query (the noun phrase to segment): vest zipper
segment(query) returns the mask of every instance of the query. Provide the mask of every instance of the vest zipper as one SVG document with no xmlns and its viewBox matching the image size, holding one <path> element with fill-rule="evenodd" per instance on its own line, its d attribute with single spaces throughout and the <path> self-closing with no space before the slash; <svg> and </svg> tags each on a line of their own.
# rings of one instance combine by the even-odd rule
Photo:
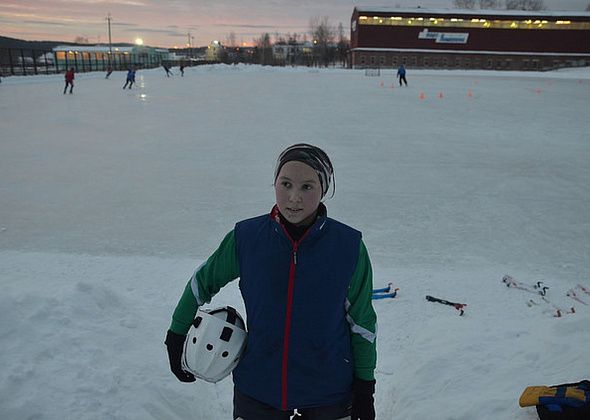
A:
<svg viewBox="0 0 590 420">
<path fill-rule="evenodd" d="M 289 273 L 287 297 L 287 303 L 285 323 L 283 349 L 281 385 L 281 408 L 286 411 L 288 407 L 287 396 L 288 398 L 288 388 L 287 384 L 288 378 L 288 368 L 289 342 L 292 318 L 293 296 L 297 259 L 297 253 L 299 242 L 293 242 L 293 250 Z"/>
<path fill-rule="evenodd" d="M 293 240 L 284 226 L 282 226 L 286 236 L 292 245 L 292 256 L 290 264 L 288 283 L 286 315 L 285 322 L 283 346 L 283 353 L 281 371 L 281 409 L 285 412 L 288 408 L 288 366 L 289 344 L 292 317 L 293 297 L 294 286 L 297 262 L 297 256 L 299 245 L 311 230 L 311 226 L 298 241 Z"/>
</svg>

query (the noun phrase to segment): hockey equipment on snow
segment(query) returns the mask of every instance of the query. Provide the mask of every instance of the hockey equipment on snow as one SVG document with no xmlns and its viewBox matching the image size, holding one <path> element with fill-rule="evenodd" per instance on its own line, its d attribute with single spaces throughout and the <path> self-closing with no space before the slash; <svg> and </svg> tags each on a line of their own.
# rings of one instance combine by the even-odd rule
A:
<svg viewBox="0 0 590 420">
<path fill-rule="evenodd" d="M 374 396 L 376 380 L 368 381 L 355 378 L 353 384 L 353 394 L 351 418 L 353 420 L 375 420 Z"/>
<path fill-rule="evenodd" d="M 575 290 L 576 289 L 570 289 L 566 294 L 566 296 L 584 305 L 588 305 L 588 303 L 580 298 L 577 294 Z"/>
<path fill-rule="evenodd" d="M 559 318 L 567 314 L 574 314 L 576 311 L 573 306 L 565 310 L 551 302 L 546 294 L 549 289 L 550 288 L 540 281 L 530 285 L 516 280 L 511 275 L 506 275 L 502 278 L 502 282 L 509 288 L 519 289 L 520 290 L 537 295 L 537 300 L 531 298 L 526 303 L 528 307 L 548 305 L 553 309 L 544 310 L 543 312 L 549 314 L 553 317 Z M 568 296 L 570 296 L 568 291 Z"/>
<path fill-rule="evenodd" d="M 389 283 L 387 287 L 375 289 L 373 289 L 372 294 L 372 299 L 374 300 L 390 298 L 395 298 L 397 295 L 398 290 L 399 292 L 399 288 L 394 288 L 392 283 Z"/>
<path fill-rule="evenodd" d="M 512 277 L 506 274 L 501 280 L 506 284 L 507 287 L 520 289 L 534 294 L 538 294 L 542 296 L 545 296 L 549 287 L 546 286 L 540 281 L 532 285 L 525 284 L 516 280 Z"/>
<path fill-rule="evenodd" d="M 442 299 L 427 295 L 425 299 L 431 302 L 440 303 L 446 305 L 452 306 L 459 311 L 460 316 L 464 315 L 464 309 L 467 305 L 465 304 L 452 302 Z"/>
<path fill-rule="evenodd" d="M 523 392 L 519 400 L 519 405 L 523 407 L 536 406 L 537 412 L 541 420 L 555 420 L 586 419 L 590 418 L 590 381 L 585 380 L 580 382 L 550 386 L 531 386 L 526 388 Z"/>
<path fill-rule="evenodd" d="M 196 379 L 192 374 L 183 370 L 181 362 L 186 336 L 174 333 L 170 330 L 168 330 L 165 341 L 166 346 L 169 359 L 170 369 L 181 382 L 194 382 Z"/>
<path fill-rule="evenodd" d="M 247 333 L 244 321 L 237 311 L 229 306 L 207 311 L 199 309 L 185 341 L 182 362 L 183 369 L 208 382 L 217 382 L 228 376 L 238 363 L 246 344 Z"/>
</svg>

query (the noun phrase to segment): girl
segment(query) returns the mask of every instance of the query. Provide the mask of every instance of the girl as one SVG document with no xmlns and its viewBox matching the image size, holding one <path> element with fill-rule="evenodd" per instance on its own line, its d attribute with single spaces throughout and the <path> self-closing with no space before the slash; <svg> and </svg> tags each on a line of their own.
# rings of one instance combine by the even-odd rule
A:
<svg viewBox="0 0 590 420">
<path fill-rule="evenodd" d="M 328 217 L 325 205 L 321 202 L 334 182 L 332 163 L 326 153 L 318 147 L 307 144 L 296 144 L 283 151 L 278 158 L 274 176 L 276 203 L 269 214 L 238 222 L 207 261 L 198 268 L 188 283 L 173 315 L 166 339 L 170 368 L 180 381 L 192 382 L 196 377 L 182 369 L 181 360 L 185 338 L 198 307 L 210 301 L 220 288 L 237 278 L 246 309 L 248 335 L 246 349 L 233 373 L 234 389 L 234 419 L 253 420 L 288 420 L 296 408 L 305 420 L 371 420 L 375 418 L 374 401 L 376 353 L 376 315 L 371 303 L 372 285 L 371 263 L 359 231 Z"/>
</svg>

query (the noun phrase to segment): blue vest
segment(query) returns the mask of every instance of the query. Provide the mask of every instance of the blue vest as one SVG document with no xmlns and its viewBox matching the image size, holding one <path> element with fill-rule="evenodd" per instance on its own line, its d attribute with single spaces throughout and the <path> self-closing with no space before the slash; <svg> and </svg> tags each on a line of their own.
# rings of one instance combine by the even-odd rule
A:
<svg viewBox="0 0 590 420">
<path fill-rule="evenodd" d="M 326 406 L 350 400 L 353 377 L 353 363 L 349 325 L 346 319 L 345 303 L 350 281 L 357 266 L 361 236 L 360 232 L 330 218 L 320 217 L 299 242 L 292 241 L 281 224 L 267 214 L 237 223 L 234 231 L 240 271 L 240 288 L 246 308 L 248 333 L 247 347 L 239 364 L 233 372 L 234 383 L 240 392 L 266 404 L 282 410 Z"/>
</svg>

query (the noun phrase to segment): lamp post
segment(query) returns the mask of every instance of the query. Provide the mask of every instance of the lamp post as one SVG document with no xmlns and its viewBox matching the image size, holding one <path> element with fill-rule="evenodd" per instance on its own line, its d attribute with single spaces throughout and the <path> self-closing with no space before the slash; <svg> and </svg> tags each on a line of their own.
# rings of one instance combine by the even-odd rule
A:
<svg viewBox="0 0 590 420">
<path fill-rule="evenodd" d="M 108 23 L 108 27 L 109 47 L 109 57 L 108 62 L 110 68 L 112 65 L 111 61 L 112 59 L 112 49 L 111 30 L 111 22 L 112 18 L 110 12 L 109 12 L 106 18 L 106 19 Z"/>
</svg>

